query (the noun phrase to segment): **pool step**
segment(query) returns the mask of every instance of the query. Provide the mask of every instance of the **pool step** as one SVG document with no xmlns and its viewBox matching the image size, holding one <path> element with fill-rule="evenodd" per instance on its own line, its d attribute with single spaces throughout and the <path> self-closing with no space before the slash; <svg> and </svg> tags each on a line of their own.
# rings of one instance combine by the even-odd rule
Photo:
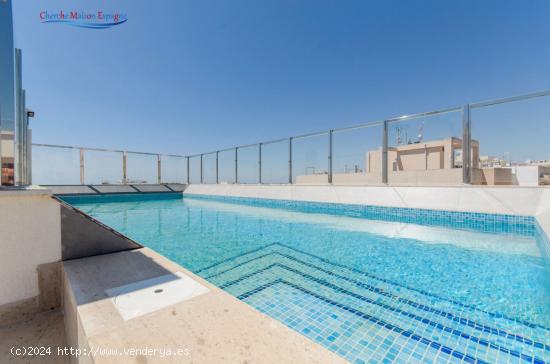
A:
<svg viewBox="0 0 550 364">
<path fill-rule="evenodd" d="M 462 354 L 467 358 L 485 358 L 506 357 L 510 359 L 521 359 L 533 362 L 541 358 L 548 360 L 548 349 L 543 342 L 536 342 L 525 335 L 538 330 L 531 328 L 521 328 L 522 335 L 511 333 L 504 330 L 510 328 L 510 323 L 498 315 L 491 315 L 453 302 L 373 277 L 364 272 L 358 272 L 293 249 L 281 244 L 272 244 L 262 249 L 258 249 L 250 253 L 205 269 L 201 274 L 222 288 L 239 297 L 277 279 L 283 279 L 286 283 L 315 294 L 319 294 L 321 298 L 353 310 L 355 315 L 371 317 L 377 319 L 385 318 L 383 330 L 388 330 L 387 325 L 399 331 L 418 336 L 425 341 L 442 342 L 453 342 L 452 347 L 462 348 L 463 352 L 455 352 L 455 359 Z M 413 330 L 406 330 L 411 324 L 415 326 Z M 452 351 L 446 355 L 454 355 Z"/>
</svg>

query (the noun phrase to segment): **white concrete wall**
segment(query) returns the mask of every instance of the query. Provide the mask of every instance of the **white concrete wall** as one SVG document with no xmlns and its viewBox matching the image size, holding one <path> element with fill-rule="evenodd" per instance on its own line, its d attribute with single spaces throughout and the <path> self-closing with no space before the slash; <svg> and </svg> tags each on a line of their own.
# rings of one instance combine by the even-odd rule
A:
<svg viewBox="0 0 550 364">
<path fill-rule="evenodd" d="M 524 186 L 539 186 L 539 166 L 518 166 L 516 167 L 511 167 L 515 174 L 518 184 Z"/>
<path fill-rule="evenodd" d="M 61 261 L 61 237 L 59 204 L 51 198 L 49 191 L 44 189 L 14 190 L 0 190 L 0 306 L 38 296 L 39 292 L 37 267 L 41 264 Z"/>
<path fill-rule="evenodd" d="M 210 185 L 190 184 L 184 193 L 199 194 L 294 200 L 399 207 L 420 208 L 453 211 L 462 211 L 535 216 L 548 236 L 550 236 L 550 187 L 490 186 L 423 187 L 357 186 L 342 186 L 320 185 L 315 186 L 293 185 Z"/>
</svg>

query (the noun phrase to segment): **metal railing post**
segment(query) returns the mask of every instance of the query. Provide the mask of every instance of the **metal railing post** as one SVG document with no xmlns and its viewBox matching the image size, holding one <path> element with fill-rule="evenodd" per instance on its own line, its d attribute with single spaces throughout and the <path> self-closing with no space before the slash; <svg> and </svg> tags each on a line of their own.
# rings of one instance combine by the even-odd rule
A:
<svg viewBox="0 0 550 364">
<path fill-rule="evenodd" d="M 186 169 L 187 167 L 187 183 L 189 186 L 190 182 L 190 159 L 188 155 L 186 158 L 187 159 L 187 163 L 185 164 L 187 164 Z"/>
<path fill-rule="evenodd" d="M 292 174 L 292 145 L 293 137 L 290 137 L 289 140 L 289 162 L 288 160 L 289 168 L 289 174 L 288 172 L 289 178 L 289 184 L 292 184 L 293 177 Z"/>
<path fill-rule="evenodd" d="M 332 185 L 333 179 L 333 132 L 332 128 L 329 132 L 329 140 L 328 161 L 328 183 Z"/>
<path fill-rule="evenodd" d="M 216 151 L 216 184 L 219 184 L 219 151 Z"/>
<path fill-rule="evenodd" d="M 15 75 L 15 111 L 15 117 L 14 121 L 2 120 L 2 123 L 12 124 L 14 133 L 2 133 L 2 140 L 9 139 L 13 140 L 13 144 L 16 148 L 11 150 L 10 154 L 15 153 L 14 157 L 13 174 L 13 181 L 15 185 L 22 185 L 23 164 L 24 157 L 23 152 L 24 143 L 23 138 L 24 125 L 25 103 L 25 90 L 22 89 L 22 56 L 21 49 L 15 48 L 15 60 L 11 67 L 15 66 L 15 70 L 12 68 L 11 72 L 15 71 L 11 76 Z M 1 148 L 0 154 L 5 151 L 5 148 Z M 6 166 L 2 165 L 2 170 L 4 170 Z M 14 90 L 11 89 L 12 96 Z"/>
<path fill-rule="evenodd" d="M 381 158 L 382 168 L 382 183 L 387 184 L 388 184 L 388 122 L 386 119 L 383 124 L 382 145 L 382 154 Z"/>
<path fill-rule="evenodd" d="M 472 168 L 471 137 L 471 109 L 469 104 L 465 104 L 462 109 L 462 119 L 463 133 L 462 148 L 462 152 L 463 184 L 471 184 L 472 176 Z"/>
<path fill-rule="evenodd" d="M 29 125 L 29 116 L 26 107 L 26 94 L 24 89 L 21 90 L 22 106 L 22 133 L 21 137 L 22 141 L 21 152 L 22 156 L 21 161 L 21 183 L 24 185 L 30 185 L 31 183 L 29 171 L 30 158 L 29 149 L 30 138 Z"/>
<path fill-rule="evenodd" d="M 123 184 L 127 184 L 128 183 L 127 168 L 127 153 L 128 152 L 124 151 L 122 153 L 122 170 L 123 180 Z"/>
<path fill-rule="evenodd" d="M 80 168 L 80 184 L 83 185 L 85 184 L 85 167 L 84 163 L 85 163 L 84 155 L 85 153 L 83 148 L 79 148 L 79 152 Z"/>
<path fill-rule="evenodd" d="M 200 154 L 200 183 L 203 184 L 203 154 Z"/>
<path fill-rule="evenodd" d="M 158 184 L 161 184 L 162 179 L 161 170 L 161 155 L 159 154 L 157 154 L 157 178 Z"/>
<path fill-rule="evenodd" d="M 259 184 L 262 184 L 262 143 L 259 143 L 258 146 L 258 178 Z"/>
<path fill-rule="evenodd" d="M 238 184 L 238 147 L 236 147 L 235 150 L 235 184 Z"/>
</svg>

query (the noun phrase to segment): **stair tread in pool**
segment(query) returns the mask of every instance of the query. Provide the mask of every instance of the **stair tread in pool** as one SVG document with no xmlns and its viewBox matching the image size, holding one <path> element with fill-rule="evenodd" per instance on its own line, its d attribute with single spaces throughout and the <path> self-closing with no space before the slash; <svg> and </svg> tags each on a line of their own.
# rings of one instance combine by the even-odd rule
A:
<svg viewBox="0 0 550 364">
<path fill-rule="evenodd" d="M 257 288 L 238 297 L 261 311 L 280 320 L 289 326 L 343 356 L 350 361 L 363 358 L 380 362 L 384 359 L 400 358 L 408 362 L 423 361 L 434 362 L 438 359 L 448 362 L 456 362 L 485 363 L 486 361 L 441 344 L 432 339 L 420 336 L 410 330 L 401 328 L 384 320 L 377 318 L 362 311 L 325 297 L 317 292 L 310 291 L 285 280 L 279 279 Z"/>
<path fill-rule="evenodd" d="M 271 244 L 263 249 L 257 249 L 249 254 L 243 259 L 242 255 L 232 260 L 228 260 L 204 270 L 201 274 L 222 288 L 237 296 L 241 295 L 244 291 L 251 291 L 271 280 L 282 277 L 297 286 L 317 292 L 324 292 L 330 299 L 375 317 L 383 317 L 397 327 L 405 327 L 412 322 L 418 325 L 413 331 L 435 339 L 442 335 L 453 337 L 459 347 L 466 347 L 470 341 L 478 346 L 486 348 L 493 355 L 495 350 L 510 356 L 536 362 L 541 361 L 540 356 L 547 358 L 549 349 L 547 345 L 521 335 L 507 332 L 502 328 L 490 326 L 487 321 L 495 325 L 495 315 L 485 318 L 485 322 L 481 323 L 463 316 L 463 312 L 457 311 L 448 312 L 424 303 L 419 303 L 391 292 L 384 287 L 367 284 L 357 276 L 356 272 L 340 270 L 335 274 L 333 266 L 331 270 L 320 267 L 318 262 L 304 261 L 308 254 L 300 254 L 281 244 Z M 473 353 L 478 352 L 478 348 L 473 346 Z"/>
<path fill-rule="evenodd" d="M 279 243 L 272 243 L 262 248 L 251 251 L 242 255 L 224 260 L 207 268 L 202 269 L 197 272 L 207 279 L 214 279 L 216 276 L 230 272 L 246 264 L 252 263 L 262 258 L 270 258 L 276 255 L 280 255 L 305 264 L 311 264 L 316 270 L 323 266 L 333 274 L 355 275 L 357 279 L 363 282 L 372 282 L 371 288 L 383 284 L 379 291 L 387 295 L 398 297 L 406 293 L 407 297 L 402 299 L 414 305 L 432 306 L 436 305 L 445 309 L 450 308 L 454 311 L 464 311 L 478 319 L 484 319 L 489 315 L 490 321 L 496 324 L 513 322 L 519 325 L 538 331 L 543 335 L 548 335 L 550 329 L 538 324 L 515 318 L 508 317 L 503 314 L 488 311 L 427 292 L 406 286 L 402 284 L 374 276 L 369 273 L 335 263 L 308 253 L 303 252 Z M 213 268 L 217 269 L 215 273 Z M 410 297 L 414 298 L 413 302 Z"/>
<path fill-rule="evenodd" d="M 325 297 L 329 297 L 335 301 L 366 312 L 374 317 L 383 317 L 389 322 L 402 327 L 410 325 L 412 319 L 416 325 L 413 331 L 418 334 L 430 335 L 434 337 L 449 334 L 456 339 L 458 347 L 463 347 L 470 341 L 492 350 L 498 350 L 506 354 L 529 357 L 542 351 L 533 346 L 525 346 L 518 350 L 508 349 L 516 343 L 504 337 L 480 337 L 479 334 L 490 335 L 478 332 L 465 332 L 464 328 L 459 325 L 452 326 L 435 320 L 431 317 L 423 317 L 405 310 L 400 307 L 394 307 L 384 303 L 338 287 L 331 283 L 316 278 L 295 270 L 277 264 L 273 264 L 261 272 L 264 276 L 245 285 L 246 279 L 238 282 L 241 286 L 236 292 L 231 289 L 227 290 L 237 296 L 243 291 L 248 290 L 279 277 L 302 288 L 317 292 L 323 292 Z M 272 272 L 273 267 L 280 268 Z M 249 278 L 254 275 L 249 274 Z M 292 272 L 289 276 L 288 271 Z"/>
</svg>

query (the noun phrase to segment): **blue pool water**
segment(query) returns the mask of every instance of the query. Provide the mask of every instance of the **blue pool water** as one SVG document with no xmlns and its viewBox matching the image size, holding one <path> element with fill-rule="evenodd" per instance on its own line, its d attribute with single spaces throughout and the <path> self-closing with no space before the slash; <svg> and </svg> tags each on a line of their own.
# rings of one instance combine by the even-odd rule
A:
<svg viewBox="0 0 550 364">
<path fill-rule="evenodd" d="M 148 195 L 144 197 L 68 197 L 67 201 L 106 224 L 175 261 L 259 310 L 354 363 L 467 362 L 540 363 L 550 361 L 550 277 L 549 260 L 544 253 L 547 244 L 532 218 L 498 215 L 474 214 L 261 200 L 190 196 Z"/>
</svg>

